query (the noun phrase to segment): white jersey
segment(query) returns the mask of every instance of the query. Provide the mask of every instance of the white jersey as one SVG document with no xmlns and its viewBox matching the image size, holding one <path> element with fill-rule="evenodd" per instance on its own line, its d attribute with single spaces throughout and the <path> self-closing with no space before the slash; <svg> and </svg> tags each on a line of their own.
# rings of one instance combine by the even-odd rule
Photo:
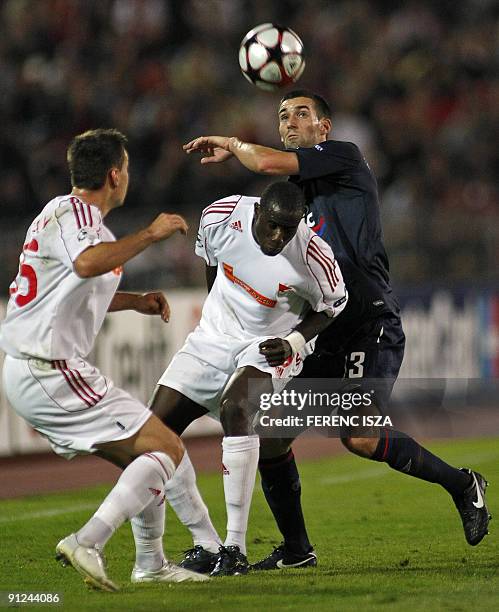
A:
<svg viewBox="0 0 499 612">
<path fill-rule="evenodd" d="M 74 272 L 73 262 L 86 249 L 101 242 L 108 242 L 116 240 L 109 229 L 104 226 L 99 208 L 85 203 L 74 195 L 68 195 L 55 198 L 49 202 L 35 219 L 28 230 L 20 259 L 19 273 L 11 286 L 6 318 L 0 326 L 0 347 L 8 354 L 16 358 L 36 358 L 46 360 L 67 360 L 77 357 L 84 358 L 90 351 L 120 280 L 121 269 L 93 278 L 81 278 Z"/>
<path fill-rule="evenodd" d="M 339 267 L 329 246 L 301 221 L 295 236 L 277 256 L 268 256 L 263 253 L 253 237 L 252 230 L 255 203 L 259 202 L 259 198 L 237 195 L 215 202 L 203 210 L 195 253 L 204 258 L 208 266 L 218 266 L 216 280 L 204 304 L 200 326 L 207 333 L 224 334 L 239 339 L 286 335 L 302 320 L 310 309 L 335 317 L 343 310 L 347 301 L 347 293 Z"/>
</svg>

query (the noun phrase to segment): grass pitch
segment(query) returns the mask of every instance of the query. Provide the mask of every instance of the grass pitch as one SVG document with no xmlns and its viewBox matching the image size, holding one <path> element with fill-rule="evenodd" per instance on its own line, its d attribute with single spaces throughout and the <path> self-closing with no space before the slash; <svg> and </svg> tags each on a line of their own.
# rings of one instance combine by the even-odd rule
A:
<svg viewBox="0 0 499 612">
<path fill-rule="evenodd" d="M 499 607 L 499 524 L 491 523 L 491 534 L 476 548 L 466 545 L 458 515 L 447 493 L 439 487 L 394 472 L 384 465 L 366 461 L 349 455 L 301 464 L 304 509 L 311 538 L 318 554 L 319 566 L 315 569 L 264 573 L 213 580 L 209 583 L 178 585 L 133 585 L 128 581 L 135 557 L 130 526 L 123 526 L 106 547 L 110 576 L 122 586 L 121 593 L 111 594 L 88 591 L 75 570 L 60 567 L 54 560 L 54 547 L 58 540 L 84 524 L 110 487 L 96 487 L 76 493 L 55 494 L 0 502 L 0 591 L 38 591 L 63 593 L 63 604 L 59 608 L 76 611 L 144 610 L 270 610 L 410 610 L 497 611 Z M 499 439 L 482 439 L 429 444 L 429 448 L 454 465 L 474 467 L 491 482 L 486 499 L 492 514 L 499 515 Z M 279 537 L 260 489 L 257 483 L 251 512 L 248 547 L 250 561 L 254 561 L 269 553 Z M 199 485 L 220 534 L 224 532 L 225 516 L 221 475 L 214 474 L 198 476 Z M 171 559 L 178 559 L 183 549 L 190 548 L 190 537 L 168 509 L 165 549 Z"/>
</svg>

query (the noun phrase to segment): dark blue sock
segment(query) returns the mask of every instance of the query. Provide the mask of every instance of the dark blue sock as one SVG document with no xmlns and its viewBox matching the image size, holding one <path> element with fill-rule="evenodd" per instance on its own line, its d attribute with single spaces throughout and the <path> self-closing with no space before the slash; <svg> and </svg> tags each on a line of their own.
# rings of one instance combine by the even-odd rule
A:
<svg viewBox="0 0 499 612">
<path fill-rule="evenodd" d="M 376 450 L 372 457 L 373 460 L 385 462 L 391 467 L 396 470 L 426 481 L 440 484 L 453 496 L 460 495 L 470 485 L 470 475 L 449 465 L 417 443 L 414 439 L 401 432 L 384 429 L 381 434 Z"/>
<path fill-rule="evenodd" d="M 267 460 L 260 460 L 259 465 L 262 487 L 266 499 L 284 539 L 286 547 L 292 552 L 299 555 L 308 553 L 312 548 L 306 530 L 301 504 L 301 485 L 298 471 L 292 450 L 289 450 L 286 454 Z"/>
</svg>

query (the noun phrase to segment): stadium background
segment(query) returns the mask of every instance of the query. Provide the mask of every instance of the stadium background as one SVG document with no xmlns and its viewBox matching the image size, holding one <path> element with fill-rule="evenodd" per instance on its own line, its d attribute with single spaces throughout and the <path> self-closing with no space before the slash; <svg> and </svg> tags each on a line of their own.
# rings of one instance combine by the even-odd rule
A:
<svg viewBox="0 0 499 612">
<path fill-rule="evenodd" d="M 259 194 L 270 180 L 250 173 L 235 162 L 203 168 L 194 157 L 183 154 L 181 144 L 202 133 L 235 134 L 246 140 L 279 147 L 275 113 L 280 94 L 262 93 L 241 77 L 237 61 L 238 43 L 250 27 L 270 20 L 293 27 L 305 42 L 307 66 L 299 85 L 319 92 L 330 100 L 333 111 L 333 138 L 353 141 L 360 147 L 379 179 L 385 235 L 394 285 L 402 300 L 408 345 L 402 376 L 412 377 L 483 378 L 499 375 L 499 207 L 497 142 L 499 134 L 499 84 L 497 79 L 499 11 L 495 2 L 484 0 L 426 2 L 286 0 L 275 2 L 253 0 L 4 0 L 0 5 L 0 152 L 1 296 L 8 297 L 8 285 L 16 273 L 20 246 L 28 223 L 49 198 L 70 191 L 64 152 L 72 135 L 93 127 L 117 127 L 128 135 L 131 160 L 131 184 L 126 206 L 108 220 L 118 237 L 147 223 L 161 210 L 184 213 L 192 228 L 188 239 L 177 237 L 150 250 L 126 265 L 122 289 L 166 289 L 173 308 L 172 322 L 167 328 L 156 321 L 143 321 L 131 312 L 109 316 L 97 347 L 95 361 L 120 384 L 145 401 L 172 353 L 195 323 L 203 300 L 204 267 L 192 250 L 200 210 L 213 200 L 234 193 Z M 7 455 L 47 448 L 8 409 L 0 391 L 0 454 Z"/>
</svg>

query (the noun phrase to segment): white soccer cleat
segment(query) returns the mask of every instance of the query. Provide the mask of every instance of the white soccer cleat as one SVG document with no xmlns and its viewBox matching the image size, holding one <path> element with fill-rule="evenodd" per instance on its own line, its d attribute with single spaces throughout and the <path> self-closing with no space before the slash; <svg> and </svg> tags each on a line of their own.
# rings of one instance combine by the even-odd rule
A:
<svg viewBox="0 0 499 612">
<path fill-rule="evenodd" d="M 105 561 L 103 555 L 97 548 L 89 547 L 85 547 L 79 544 L 75 534 L 71 534 L 59 542 L 56 548 L 56 559 L 64 566 L 71 565 L 82 576 L 84 581 L 89 587 L 110 592 L 118 591 L 119 587 L 112 582 L 108 577 L 106 573 Z"/>
<path fill-rule="evenodd" d="M 207 581 L 211 579 L 208 576 L 182 568 L 166 560 L 165 560 L 162 567 L 157 570 L 145 570 L 135 566 L 131 575 L 131 583 L 150 582 L 178 582 L 176 583 L 191 581 Z"/>
</svg>

